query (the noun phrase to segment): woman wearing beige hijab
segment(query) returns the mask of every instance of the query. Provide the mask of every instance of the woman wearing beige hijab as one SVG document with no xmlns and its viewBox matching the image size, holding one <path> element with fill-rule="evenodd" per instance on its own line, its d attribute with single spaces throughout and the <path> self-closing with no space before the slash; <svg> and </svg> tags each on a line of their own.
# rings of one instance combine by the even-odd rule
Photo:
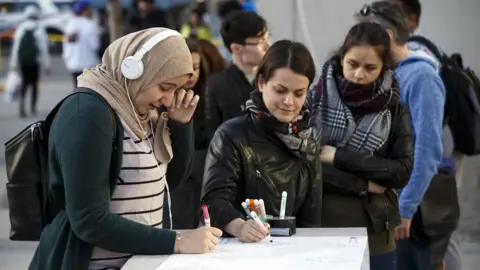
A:
<svg viewBox="0 0 480 270">
<path fill-rule="evenodd" d="M 76 270 L 120 269 L 133 254 L 205 253 L 214 249 L 222 232 L 214 227 L 202 227 L 195 230 L 178 232 L 162 228 L 163 204 L 165 195 L 169 198 L 169 187 L 177 186 L 190 170 L 193 147 L 193 135 L 191 119 L 199 99 L 192 91 L 185 92 L 182 88 L 193 73 L 191 56 L 184 38 L 172 30 L 161 28 L 152 28 L 124 36 L 111 44 L 106 50 L 100 65 L 84 71 L 78 79 L 78 88 L 91 93 L 78 93 L 66 99 L 57 114 L 50 129 L 48 154 L 49 158 L 49 192 L 55 203 L 65 206 L 43 230 L 40 242 L 29 269 Z M 121 62 L 126 58 L 143 50 L 149 40 L 159 35 L 165 36 L 140 58 L 144 68 L 142 75 L 135 79 L 124 70 L 131 68 L 132 61 Z"/>
</svg>

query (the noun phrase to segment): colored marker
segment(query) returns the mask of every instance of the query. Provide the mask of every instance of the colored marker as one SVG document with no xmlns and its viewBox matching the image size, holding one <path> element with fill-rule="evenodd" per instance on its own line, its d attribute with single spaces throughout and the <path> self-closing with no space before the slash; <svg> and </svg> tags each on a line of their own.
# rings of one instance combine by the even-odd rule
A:
<svg viewBox="0 0 480 270">
<path fill-rule="evenodd" d="M 205 223 L 205 226 L 210 227 L 211 223 L 210 225 L 210 219 L 207 205 L 202 205 L 202 209 Z"/>
<path fill-rule="evenodd" d="M 254 221 L 258 223 L 259 225 L 264 227 L 266 229 L 264 225 L 260 219 L 259 218 L 253 210 L 252 212 L 251 210 L 250 215 Z M 273 240 L 269 232 L 266 233 L 267 237 L 270 242 L 273 242 Z"/>
<path fill-rule="evenodd" d="M 280 219 L 284 219 L 285 217 L 286 206 L 287 198 L 287 192 L 285 191 L 282 192 L 281 202 L 280 215 Z"/>
<path fill-rule="evenodd" d="M 262 217 L 261 209 L 260 207 L 259 200 L 255 199 L 254 202 L 255 207 L 255 211 L 257 215 L 257 216 Z"/>
<path fill-rule="evenodd" d="M 250 199 L 249 205 L 250 209 L 250 211 L 255 211 L 254 199 Z"/>
<path fill-rule="evenodd" d="M 244 209 L 245 213 L 246 213 L 247 217 L 250 216 L 250 212 L 249 210 L 246 202 L 242 202 L 241 204 L 243 209 Z"/>
<path fill-rule="evenodd" d="M 259 202 L 261 213 L 261 217 L 263 218 L 267 218 L 267 216 L 264 203 L 263 199 L 260 199 Z"/>
<path fill-rule="evenodd" d="M 246 199 L 245 202 L 247 205 L 248 207 L 250 204 L 250 199 Z"/>
</svg>

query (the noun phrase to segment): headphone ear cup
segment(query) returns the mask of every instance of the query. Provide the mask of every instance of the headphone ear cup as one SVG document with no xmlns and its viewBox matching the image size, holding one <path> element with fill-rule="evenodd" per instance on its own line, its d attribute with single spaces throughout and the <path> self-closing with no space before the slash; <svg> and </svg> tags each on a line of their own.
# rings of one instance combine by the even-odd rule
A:
<svg viewBox="0 0 480 270">
<path fill-rule="evenodd" d="M 134 56 L 127 56 L 122 62 L 121 67 L 121 71 L 124 77 L 130 80 L 134 80 L 139 78 L 143 74 L 144 68 L 143 63 L 141 60 Z"/>
</svg>

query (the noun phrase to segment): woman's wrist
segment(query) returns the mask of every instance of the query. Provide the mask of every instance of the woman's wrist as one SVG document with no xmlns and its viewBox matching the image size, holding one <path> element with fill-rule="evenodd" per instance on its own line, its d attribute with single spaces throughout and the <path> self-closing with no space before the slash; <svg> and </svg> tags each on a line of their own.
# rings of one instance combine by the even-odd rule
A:
<svg viewBox="0 0 480 270">
<path fill-rule="evenodd" d="M 178 231 L 177 230 L 176 235 L 174 247 L 174 254 L 178 254 L 181 253 L 181 245 L 182 237 L 180 232 Z"/>
<path fill-rule="evenodd" d="M 229 222 L 225 228 L 225 231 L 231 235 L 235 237 L 238 235 L 242 225 L 245 223 L 245 220 L 244 220 L 240 218 L 237 218 Z"/>
</svg>

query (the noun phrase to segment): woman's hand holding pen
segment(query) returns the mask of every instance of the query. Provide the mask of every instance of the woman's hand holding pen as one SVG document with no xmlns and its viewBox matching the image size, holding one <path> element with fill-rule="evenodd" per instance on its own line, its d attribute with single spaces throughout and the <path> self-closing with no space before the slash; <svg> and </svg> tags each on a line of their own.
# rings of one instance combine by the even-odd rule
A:
<svg viewBox="0 0 480 270">
<path fill-rule="evenodd" d="M 193 230 L 183 231 L 177 234 L 176 240 L 175 242 L 174 253 L 189 254 L 199 254 L 208 253 L 215 249 L 216 245 L 219 243 L 219 239 L 222 235 L 222 231 L 216 228 L 204 226 Z"/>
<path fill-rule="evenodd" d="M 263 223 L 264 226 L 261 226 L 253 220 L 249 218 L 249 220 L 237 223 L 237 227 L 235 235 L 239 240 L 239 241 L 249 243 L 257 242 L 262 241 L 266 237 L 268 232 L 271 226 L 267 223 Z"/>
</svg>

